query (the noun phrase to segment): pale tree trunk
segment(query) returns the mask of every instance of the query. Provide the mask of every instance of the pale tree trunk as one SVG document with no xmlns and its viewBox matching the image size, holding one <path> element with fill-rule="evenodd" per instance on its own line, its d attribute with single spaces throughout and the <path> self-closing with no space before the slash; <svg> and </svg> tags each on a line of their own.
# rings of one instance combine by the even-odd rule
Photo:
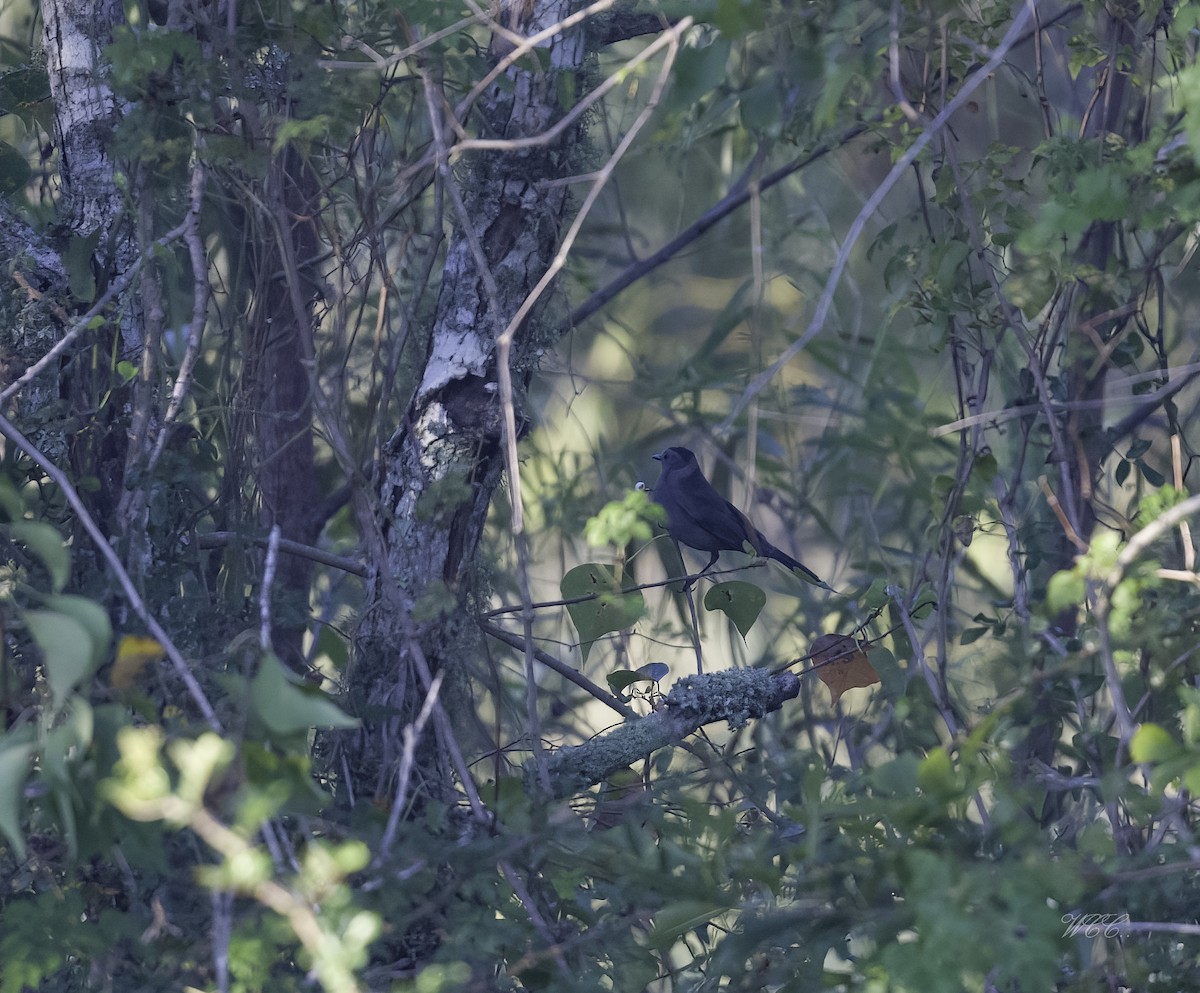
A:
<svg viewBox="0 0 1200 993">
<path fill-rule="evenodd" d="M 74 237 L 85 238 L 103 231 L 106 244 L 97 248 L 98 260 L 115 261 L 114 249 L 127 252 L 131 237 L 119 238 L 117 244 L 109 247 L 111 227 L 124 213 L 123 197 L 118 187 L 111 151 L 113 132 L 123 113 L 108 81 L 108 69 L 101 50 L 112 41 L 115 26 L 125 21 L 124 8 L 120 0 L 46 0 L 42 4 L 43 40 L 55 113 L 55 136 L 60 158 L 60 173 L 63 185 L 59 224 Z M 123 272 L 125 267 L 104 267 L 100 271 Z M 127 347 L 138 347 L 137 338 L 126 341 Z"/>
<path fill-rule="evenodd" d="M 114 28 L 126 20 L 121 0 L 47 0 L 42 5 L 43 39 L 55 116 L 55 138 L 60 160 L 61 200 L 55 229 L 80 313 L 130 274 L 140 255 L 136 218 L 128 208 L 130 192 L 121 190 L 119 166 L 112 157 L 113 135 L 125 109 L 112 88 L 103 50 L 113 39 Z M 155 344 L 147 341 L 144 301 L 150 300 L 153 313 L 161 320 L 155 272 L 148 266 L 132 284 L 114 300 L 115 343 L 111 324 L 98 329 L 100 354 L 115 354 L 141 368 L 128 390 L 108 394 L 115 384 L 115 372 L 102 363 L 92 366 L 79 360 L 71 365 L 60 386 L 78 422 L 67 426 L 71 461 L 76 477 L 95 477 L 100 485 L 91 498 L 96 518 L 110 533 L 125 540 L 127 565 L 135 577 L 146 575 L 152 560 L 143 496 L 124 485 L 132 468 L 145 460 L 150 447 L 157 374 Z"/>
<path fill-rule="evenodd" d="M 569 127 L 555 141 L 534 147 L 475 153 L 441 175 L 446 214 L 454 219 L 426 364 L 418 388 L 386 448 L 378 476 L 378 498 L 383 514 L 356 659 L 351 675 L 352 695 L 377 712 L 391 711 L 393 718 L 367 722 L 361 735 L 344 741 L 346 764 L 357 793 L 386 797 L 399 762 L 403 728 L 412 720 L 425 698 L 429 675 L 442 673 L 441 697 L 451 711 L 462 696 L 460 659 L 479 650 L 479 636 L 468 613 L 474 588 L 473 561 L 489 505 L 504 468 L 502 413 L 495 342 L 545 272 L 553 257 L 569 202 L 566 187 L 547 182 L 586 168 L 568 155 L 577 134 Z M 549 70 L 536 74 L 515 67 L 506 71 L 511 85 L 491 87 L 470 119 L 485 121 L 483 137 L 513 140 L 541 133 L 563 115 L 556 98 L 560 75 L 578 73 L 585 55 L 583 31 L 577 27 L 555 34 L 548 43 Z M 445 795 L 453 785 L 455 752 L 444 725 L 424 739 L 416 780 L 432 795 Z M 553 338 L 557 332 L 543 330 L 546 311 L 535 309 L 516 336 L 513 365 L 518 425 L 524 384 L 538 335 Z M 571 10 L 565 0 L 544 0 L 526 5 L 528 17 L 508 24 L 515 33 L 528 36 L 563 19 Z M 428 80 L 431 108 L 444 109 Z M 507 39 L 492 46 L 500 54 L 511 49 Z"/>
</svg>

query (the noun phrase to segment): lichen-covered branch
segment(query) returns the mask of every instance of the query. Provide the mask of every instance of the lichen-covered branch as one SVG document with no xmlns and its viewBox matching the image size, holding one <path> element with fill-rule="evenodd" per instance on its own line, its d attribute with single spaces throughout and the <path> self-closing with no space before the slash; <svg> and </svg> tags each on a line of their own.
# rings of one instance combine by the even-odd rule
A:
<svg viewBox="0 0 1200 993">
<path fill-rule="evenodd" d="M 599 783 L 615 772 L 663 747 L 678 743 L 700 727 L 719 721 L 727 721 L 733 730 L 780 708 L 784 702 L 797 696 L 800 688 L 799 678 L 791 672 L 772 673 L 763 669 L 733 669 L 682 678 L 671 688 L 662 707 L 646 717 L 631 721 L 581 745 L 564 747 L 551 755 L 547 761 L 550 783 L 550 798 L 564 798 Z M 526 787 L 537 790 L 537 779 L 530 764 L 525 768 Z"/>
</svg>

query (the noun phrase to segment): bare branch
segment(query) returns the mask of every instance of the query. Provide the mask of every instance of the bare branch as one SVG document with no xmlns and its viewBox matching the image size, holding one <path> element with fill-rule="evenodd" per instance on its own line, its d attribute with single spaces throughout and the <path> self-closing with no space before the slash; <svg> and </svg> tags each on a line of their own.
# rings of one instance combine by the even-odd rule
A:
<svg viewBox="0 0 1200 993">
<path fill-rule="evenodd" d="M 595 291 L 571 313 L 569 327 L 577 326 L 594 314 L 622 291 L 650 272 L 664 264 L 726 217 L 750 201 L 749 181 L 758 164 L 758 156 L 734 184 L 732 190 L 699 218 L 653 254 L 631 265 L 608 284 Z M 881 119 L 878 114 L 873 120 L 855 123 L 836 139 L 821 144 L 808 153 L 779 168 L 758 180 L 757 187 L 759 194 L 846 144 L 867 131 L 873 122 Z"/>
</svg>

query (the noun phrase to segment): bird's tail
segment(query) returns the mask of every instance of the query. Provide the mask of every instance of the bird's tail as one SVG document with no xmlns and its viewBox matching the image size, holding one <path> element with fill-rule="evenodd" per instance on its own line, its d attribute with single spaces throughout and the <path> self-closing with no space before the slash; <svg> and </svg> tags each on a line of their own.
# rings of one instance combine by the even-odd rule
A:
<svg viewBox="0 0 1200 993">
<path fill-rule="evenodd" d="M 759 532 L 760 551 L 763 556 L 774 559 L 782 564 L 790 570 L 800 572 L 813 584 L 829 589 L 828 585 L 811 570 L 797 560 L 773 545 L 762 536 Z"/>
</svg>

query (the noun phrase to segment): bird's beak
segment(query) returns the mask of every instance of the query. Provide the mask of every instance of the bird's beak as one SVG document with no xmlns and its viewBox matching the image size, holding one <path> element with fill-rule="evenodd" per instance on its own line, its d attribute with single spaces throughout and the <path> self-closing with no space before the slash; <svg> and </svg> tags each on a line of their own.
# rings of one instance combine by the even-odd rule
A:
<svg viewBox="0 0 1200 993">
<path fill-rule="evenodd" d="M 656 453 L 652 455 L 652 459 L 656 461 L 660 461 L 661 463 L 663 457 L 663 453 L 659 452 L 661 453 Z"/>
</svg>

